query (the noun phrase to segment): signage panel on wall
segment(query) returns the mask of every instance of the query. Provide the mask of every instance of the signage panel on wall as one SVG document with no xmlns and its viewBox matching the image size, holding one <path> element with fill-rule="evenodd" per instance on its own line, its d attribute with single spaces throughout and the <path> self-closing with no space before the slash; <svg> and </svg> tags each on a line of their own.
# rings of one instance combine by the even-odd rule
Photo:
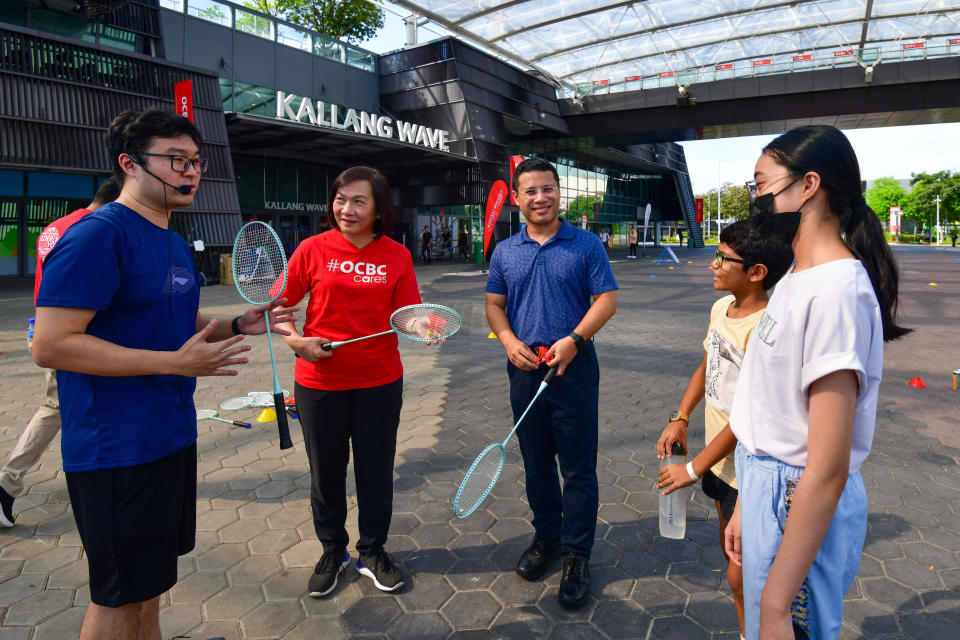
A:
<svg viewBox="0 0 960 640">
<path fill-rule="evenodd" d="M 394 119 L 390 117 L 349 108 L 344 111 L 343 106 L 283 92 L 278 90 L 276 96 L 276 119 L 308 123 L 318 126 L 342 130 L 348 130 L 361 134 L 393 139 L 434 149 L 448 151 L 449 131 L 443 130 Z"/>
<path fill-rule="evenodd" d="M 186 117 L 192 122 L 194 122 L 193 102 L 192 82 L 191 78 L 174 84 L 175 96 L 175 109 L 178 115 Z"/>
</svg>

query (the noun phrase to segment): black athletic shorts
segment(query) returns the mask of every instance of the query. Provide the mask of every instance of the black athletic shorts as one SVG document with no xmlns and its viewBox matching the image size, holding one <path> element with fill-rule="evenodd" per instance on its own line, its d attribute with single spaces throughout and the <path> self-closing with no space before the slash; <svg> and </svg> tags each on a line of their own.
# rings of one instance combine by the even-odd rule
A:
<svg viewBox="0 0 960 640">
<path fill-rule="evenodd" d="M 704 493 L 712 499 L 718 502 L 721 516 L 724 520 L 729 521 L 733 514 L 735 508 L 738 495 L 738 491 L 726 483 L 708 469 L 704 473 L 701 480 L 701 487 Z"/>
<path fill-rule="evenodd" d="M 146 464 L 65 474 L 70 498 L 80 537 L 88 560 L 91 601 L 98 605 L 113 607 L 150 600 L 171 588 L 177 582 L 177 558 L 193 549 L 195 542 L 196 520 L 197 453 L 195 443 L 176 453 Z"/>
</svg>

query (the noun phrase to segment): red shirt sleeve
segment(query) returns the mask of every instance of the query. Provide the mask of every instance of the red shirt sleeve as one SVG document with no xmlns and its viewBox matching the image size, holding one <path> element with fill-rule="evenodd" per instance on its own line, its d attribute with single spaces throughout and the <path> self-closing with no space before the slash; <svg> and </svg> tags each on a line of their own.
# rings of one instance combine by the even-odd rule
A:
<svg viewBox="0 0 960 640">
<path fill-rule="evenodd" d="M 412 258 L 408 251 L 403 251 L 403 270 L 399 278 L 391 300 L 394 311 L 400 307 L 422 303 L 415 275 L 412 262 Z"/>
<path fill-rule="evenodd" d="M 288 270 L 286 287 L 281 297 L 287 297 L 286 307 L 298 304 L 310 290 L 311 270 L 311 261 L 309 256 L 314 254 L 320 249 L 309 239 L 301 243 L 293 253 L 288 262 Z"/>
</svg>

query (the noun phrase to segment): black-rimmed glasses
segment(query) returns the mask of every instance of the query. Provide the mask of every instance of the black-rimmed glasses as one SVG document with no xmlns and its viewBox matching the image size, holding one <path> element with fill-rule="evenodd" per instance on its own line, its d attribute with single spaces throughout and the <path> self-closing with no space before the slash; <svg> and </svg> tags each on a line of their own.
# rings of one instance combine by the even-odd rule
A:
<svg viewBox="0 0 960 640">
<path fill-rule="evenodd" d="M 724 263 L 727 261 L 744 265 L 749 267 L 749 263 L 745 260 L 734 258 L 727 256 L 718 249 L 715 254 L 715 258 L 718 264 L 718 268 L 722 268 Z"/>
<path fill-rule="evenodd" d="M 189 170 L 191 166 L 195 167 L 200 174 L 206 173 L 207 167 L 207 160 L 203 158 L 192 159 L 181 155 L 137 152 L 137 155 L 142 156 L 165 157 L 170 158 L 171 169 L 176 172 L 181 173 L 185 173 Z"/>
</svg>

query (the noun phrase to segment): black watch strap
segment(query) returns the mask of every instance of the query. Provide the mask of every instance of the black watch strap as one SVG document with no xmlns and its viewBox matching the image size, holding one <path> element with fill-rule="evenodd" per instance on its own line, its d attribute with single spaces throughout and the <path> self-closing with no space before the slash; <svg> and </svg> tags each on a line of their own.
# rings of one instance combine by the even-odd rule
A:
<svg viewBox="0 0 960 640">
<path fill-rule="evenodd" d="M 232 331 L 234 335 L 239 335 L 243 334 L 239 326 L 239 321 L 242 316 L 237 316 L 232 320 L 231 327 Z"/>
<path fill-rule="evenodd" d="M 569 335 L 570 338 L 574 340 L 576 347 L 578 351 L 585 345 L 585 341 L 583 337 L 578 334 L 572 331 Z"/>
</svg>

